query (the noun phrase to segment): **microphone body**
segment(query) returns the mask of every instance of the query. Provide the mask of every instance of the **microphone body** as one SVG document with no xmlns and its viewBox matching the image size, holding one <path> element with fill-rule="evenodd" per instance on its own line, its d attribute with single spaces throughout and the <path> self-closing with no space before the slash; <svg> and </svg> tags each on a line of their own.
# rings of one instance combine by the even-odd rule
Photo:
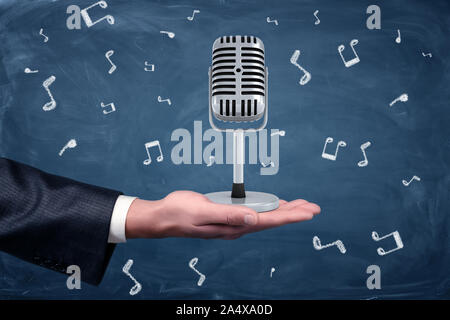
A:
<svg viewBox="0 0 450 320">
<path fill-rule="evenodd" d="M 226 192 L 219 192 L 206 194 L 211 200 L 220 203 L 228 203 L 245 205 L 254 209 L 259 212 L 272 210 L 278 207 L 278 198 L 270 194 L 258 192 L 245 192 L 244 180 L 245 145 L 244 134 L 246 130 L 256 131 L 261 130 L 266 126 L 268 118 L 268 70 L 265 64 L 265 51 L 263 42 L 259 38 L 252 36 L 239 36 L 226 36 L 216 39 L 212 48 L 212 64 L 209 70 L 209 120 L 213 129 L 222 132 L 230 130 L 216 125 L 212 117 L 222 122 L 235 123 L 250 123 L 263 119 L 261 125 L 257 128 L 233 130 L 233 185 L 231 195 Z"/>
</svg>

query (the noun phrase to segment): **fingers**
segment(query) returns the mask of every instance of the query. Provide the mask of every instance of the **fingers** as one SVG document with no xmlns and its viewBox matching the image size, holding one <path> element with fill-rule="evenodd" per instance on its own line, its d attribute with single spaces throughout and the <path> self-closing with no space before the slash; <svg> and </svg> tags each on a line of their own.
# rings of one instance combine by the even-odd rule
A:
<svg viewBox="0 0 450 320">
<path fill-rule="evenodd" d="M 221 224 L 233 226 L 247 226 L 256 225 L 258 222 L 258 214 L 252 209 L 248 208 L 244 206 L 230 205 L 219 204 L 208 202 L 204 207 L 200 216 L 199 222 L 196 225 Z"/>
<path fill-rule="evenodd" d="M 221 224 L 219 225 L 210 225 L 198 226 L 195 231 L 196 235 L 201 238 L 207 239 L 220 238 L 229 240 L 236 239 L 243 235 L 245 232 L 245 227 L 235 226 L 230 226 Z"/>
</svg>

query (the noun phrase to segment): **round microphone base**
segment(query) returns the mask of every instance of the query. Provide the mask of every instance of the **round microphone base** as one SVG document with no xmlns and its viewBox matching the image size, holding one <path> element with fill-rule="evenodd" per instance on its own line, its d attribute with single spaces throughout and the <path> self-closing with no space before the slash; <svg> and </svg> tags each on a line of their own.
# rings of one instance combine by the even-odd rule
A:
<svg viewBox="0 0 450 320">
<path fill-rule="evenodd" d="M 221 192 L 216 192 L 205 194 L 205 196 L 215 203 L 233 205 L 241 205 L 246 206 L 258 212 L 264 212 L 274 210 L 279 207 L 279 198 L 272 194 L 260 192 L 247 191 L 245 192 L 246 196 L 245 198 L 231 198 L 231 191 L 223 191 Z"/>
</svg>

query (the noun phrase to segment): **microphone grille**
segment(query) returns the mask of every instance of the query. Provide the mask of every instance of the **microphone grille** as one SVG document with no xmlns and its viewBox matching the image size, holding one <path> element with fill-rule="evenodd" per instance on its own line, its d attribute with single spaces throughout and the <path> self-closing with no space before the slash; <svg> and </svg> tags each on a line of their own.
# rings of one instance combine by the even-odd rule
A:
<svg viewBox="0 0 450 320">
<path fill-rule="evenodd" d="M 266 76 L 264 44 L 259 38 L 252 36 L 238 36 L 224 36 L 215 40 L 212 50 L 212 61 L 210 81 L 210 100 L 214 115 L 217 119 L 225 121 L 255 121 L 259 119 L 263 116 L 266 106 Z"/>
</svg>

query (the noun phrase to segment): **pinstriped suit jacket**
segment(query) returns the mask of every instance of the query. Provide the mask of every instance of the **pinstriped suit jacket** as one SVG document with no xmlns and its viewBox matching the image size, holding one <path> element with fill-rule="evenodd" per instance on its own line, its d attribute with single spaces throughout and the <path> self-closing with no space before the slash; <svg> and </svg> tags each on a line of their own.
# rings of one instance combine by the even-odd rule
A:
<svg viewBox="0 0 450 320">
<path fill-rule="evenodd" d="M 49 174 L 32 167 L 11 160 L 0 158 L 0 250 L 27 261 L 64 273 L 69 265 L 78 265 L 81 270 L 81 280 L 96 285 L 100 283 L 107 266 L 115 245 L 107 243 L 112 212 L 117 198 L 122 193 L 78 182 L 70 179 Z"/>
</svg>

